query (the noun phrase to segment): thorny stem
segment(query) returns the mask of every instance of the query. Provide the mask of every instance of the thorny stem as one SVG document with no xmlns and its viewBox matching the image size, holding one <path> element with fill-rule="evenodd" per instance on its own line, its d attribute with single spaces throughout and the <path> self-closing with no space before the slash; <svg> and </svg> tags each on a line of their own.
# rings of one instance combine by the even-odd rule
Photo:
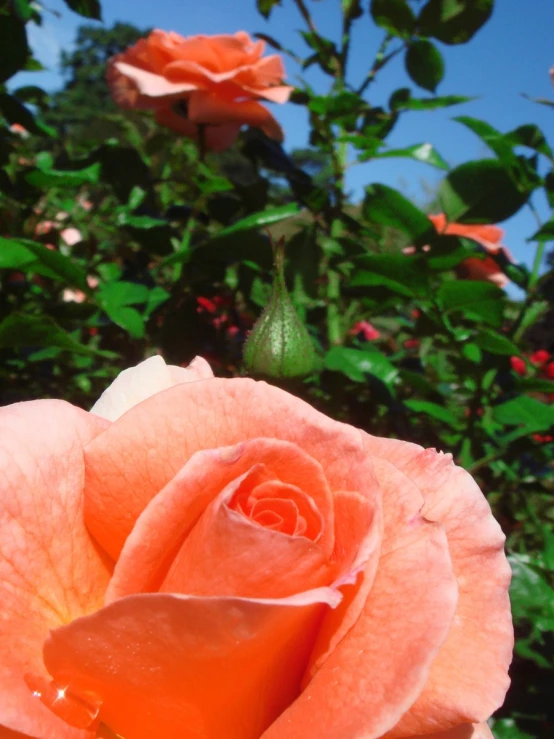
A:
<svg viewBox="0 0 554 739">
<path fill-rule="evenodd" d="M 314 23 L 310 13 L 307 8 L 303 0 L 295 0 L 295 3 L 300 13 L 304 19 L 309 28 L 311 32 L 317 34 L 317 29 Z"/>
<path fill-rule="evenodd" d="M 359 95 L 363 94 L 367 88 L 374 80 L 378 72 L 393 58 L 397 55 L 405 48 L 405 44 L 403 44 L 387 54 L 385 53 L 390 43 L 394 37 L 392 35 L 388 34 L 383 40 L 378 50 L 373 64 L 364 81 L 357 91 Z"/>
<path fill-rule="evenodd" d="M 514 340 L 519 340 L 524 330 L 524 320 L 529 309 L 534 304 L 536 297 L 536 292 L 535 287 L 538 280 L 541 265 L 546 245 L 546 241 L 540 240 L 537 245 L 535 255 L 527 288 L 527 294 L 524 301 L 518 316 L 511 329 L 511 333 Z M 536 219 L 539 229 L 542 227 L 542 221 L 538 212 L 534 204 L 529 200 L 528 206 Z"/>
</svg>

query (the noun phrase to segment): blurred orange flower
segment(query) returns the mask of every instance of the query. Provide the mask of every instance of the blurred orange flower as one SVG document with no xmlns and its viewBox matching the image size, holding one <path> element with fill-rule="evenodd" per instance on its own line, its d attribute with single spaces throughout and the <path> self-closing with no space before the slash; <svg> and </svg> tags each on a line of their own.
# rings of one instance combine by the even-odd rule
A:
<svg viewBox="0 0 554 739">
<path fill-rule="evenodd" d="M 282 128 L 260 100 L 282 103 L 287 101 L 293 88 L 282 84 L 285 72 L 281 58 L 277 55 L 262 57 L 266 46 L 262 40 L 254 42 L 246 32 L 240 31 L 233 35 L 195 36 L 186 38 L 176 33 L 156 30 L 126 51 L 111 58 L 108 64 L 107 78 L 114 101 L 123 108 L 156 110 L 156 119 L 159 123 L 193 139 L 198 139 L 199 125 L 205 125 L 205 146 L 210 150 L 221 151 L 233 144 L 242 125 L 249 125 L 259 128 L 269 137 L 279 141 L 283 139 Z"/>
<path fill-rule="evenodd" d="M 515 261 L 507 248 L 501 242 L 505 232 L 496 225 L 484 225 L 447 223 L 445 213 L 429 216 L 439 234 L 456 235 L 470 239 L 478 243 L 488 254 L 485 258 L 471 257 L 463 261 L 458 268 L 458 276 L 467 279 L 492 282 L 502 288 L 508 284 L 509 278 L 503 273 L 494 257 L 499 257 L 513 263 Z"/>
</svg>

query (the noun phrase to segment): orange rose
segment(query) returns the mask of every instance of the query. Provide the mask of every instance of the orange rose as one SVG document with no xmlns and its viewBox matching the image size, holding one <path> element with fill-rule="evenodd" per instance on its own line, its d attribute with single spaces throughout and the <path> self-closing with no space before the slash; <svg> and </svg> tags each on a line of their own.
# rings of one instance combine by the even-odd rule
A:
<svg viewBox="0 0 554 739">
<path fill-rule="evenodd" d="M 491 256 L 487 256 L 483 259 L 476 257 L 471 257 L 463 261 L 457 269 L 458 276 L 467 279 L 483 281 L 489 281 L 503 288 L 508 284 L 509 279 L 500 269 L 497 261 L 492 257 L 498 257 L 507 261 L 514 263 L 514 259 L 508 249 L 501 244 L 504 233 L 499 227 L 492 225 L 473 225 L 453 223 L 447 223 L 445 214 L 441 213 L 436 215 L 428 215 L 440 234 L 463 236 L 476 242 Z"/>
<path fill-rule="evenodd" d="M 282 103 L 287 101 L 293 88 L 282 84 L 285 73 L 281 58 L 277 55 L 262 57 L 265 47 L 264 41 L 253 42 L 247 33 L 241 31 L 233 35 L 197 36 L 185 38 L 176 33 L 155 30 L 126 51 L 111 58 L 108 64 L 107 79 L 115 102 L 123 108 L 154 109 L 158 122 L 188 137 L 197 138 L 199 125 L 205 125 L 205 141 L 208 148 L 217 151 L 225 150 L 233 143 L 242 125 L 250 125 L 261 129 L 271 138 L 282 141 L 283 137 L 282 129 L 272 115 L 258 100 Z"/>
<path fill-rule="evenodd" d="M 433 736 L 437 739 L 491 738 L 484 720 L 504 701 L 513 640 L 508 595 L 510 573 L 503 550 L 504 537 L 475 481 L 448 456 L 407 442 L 377 438 L 328 418 L 283 390 L 248 379 L 215 379 L 204 361 L 196 359 L 188 369 L 167 367 L 158 356 L 122 373 L 89 413 L 60 401 L 37 401 L 0 408 L 1 445 L 0 576 L 0 724 L 0 737 L 25 736 L 43 739 L 90 739 L 118 734 L 126 739 L 367 739 Z"/>
</svg>

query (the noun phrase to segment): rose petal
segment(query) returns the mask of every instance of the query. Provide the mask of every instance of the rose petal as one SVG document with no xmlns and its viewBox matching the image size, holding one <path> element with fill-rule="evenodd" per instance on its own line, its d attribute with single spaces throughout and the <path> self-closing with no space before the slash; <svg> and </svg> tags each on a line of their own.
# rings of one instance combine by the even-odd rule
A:
<svg viewBox="0 0 554 739">
<path fill-rule="evenodd" d="M 140 516 L 125 544 L 106 594 L 106 602 L 133 593 L 151 591 L 157 589 L 176 553 L 207 507 L 229 482 L 244 474 L 255 464 L 263 463 L 283 482 L 295 483 L 301 480 L 305 493 L 311 497 L 322 516 L 323 524 L 322 535 L 318 543 L 327 558 L 332 556 L 334 545 L 334 521 L 331 495 L 321 466 L 295 445 L 273 439 L 262 438 L 245 442 L 235 447 L 196 452 L 161 492 L 153 498 Z M 125 525 L 126 510 L 111 510 L 115 517 L 104 532 L 100 520 L 96 531 L 104 541 L 112 534 L 114 524 Z M 357 539 L 352 539 L 352 546 L 357 546 Z"/>
<path fill-rule="evenodd" d="M 189 104 L 189 116 L 190 120 L 197 123 L 214 124 L 229 123 L 233 122 L 260 128 L 267 136 L 278 141 L 283 141 L 283 133 L 280 126 L 269 110 L 259 103 L 253 100 L 243 101 L 232 101 L 226 100 L 216 95 L 205 92 L 197 92 L 191 96 Z"/>
<path fill-rule="evenodd" d="M 114 63 L 115 70 L 133 83 L 140 95 L 146 98 L 153 98 L 155 102 L 160 99 L 172 99 L 184 97 L 183 93 L 189 93 L 198 89 L 198 83 L 184 82 L 172 82 L 161 75 L 138 67 L 123 61 L 118 61 Z"/>
<path fill-rule="evenodd" d="M 353 490 L 373 500 L 379 495 L 369 455 L 364 451 L 362 438 L 358 430 L 330 419 L 295 397 L 275 387 L 243 378 L 214 380 L 178 385 L 154 396 L 134 407 L 87 447 L 85 518 L 90 530 L 104 548 L 116 559 L 135 522 L 148 503 L 176 474 L 196 451 L 232 445 L 258 437 L 269 437 L 294 443 L 321 464 L 330 488 Z M 157 450 L 153 455 L 144 450 Z"/>
<path fill-rule="evenodd" d="M 84 525 L 82 513 L 82 497 L 84 478 L 83 445 L 103 431 L 109 423 L 63 402 L 46 400 L 18 404 L 0 409 L 0 601 L 2 605 L 2 627 L 0 633 L 0 719 L 5 727 L 40 737 L 79 738 L 87 735 L 71 729 L 56 718 L 33 696 L 23 680 L 26 673 L 45 674 L 41 656 L 42 643 L 50 630 L 101 607 L 111 568 L 109 564 L 98 552 Z"/>
<path fill-rule="evenodd" d="M 258 465 L 227 487 L 208 508 L 184 542 L 160 588 L 161 592 L 209 596 L 233 596 L 247 598 L 283 598 L 328 584 L 331 580 L 329 563 L 321 547 L 303 536 L 293 536 L 262 527 L 228 506 L 240 484 L 248 483 L 249 477 L 255 477 L 258 471 L 268 473 L 264 465 Z"/>
<path fill-rule="evenodd" d="M 459 588 L 459 603 L 452 629 L 432 667 L 428 682 L 420 698 L 387 737 L 406 737 L 446 729 L 464 723 L 484 721 L 502 704 L 509 684 L 507 672 L 511 659 L 513 644 L 513 634 L 508 593 L 510 571 L 503 548 L 505 538 L 491 513 L 489 505 L 471 476 L 453 463 L 450 455 L 442 455 L 405 442 L 365 436 L 369 453 L 393 464 L 418 485 L 425 499 L 422 515 L 428 520 L 441 522 L 446 528 L 450 553 Z M 384 495 L 384 511 L 397 508 L 397 488 L 386 480 L 376 467 Z"/>
<path fill-rule="evenodd" d="M 319 628 L 316 643 L 312 652 L 305 681 L 312 677 L 336 646 L 355 624 L 363 607 L 374 580 L 378 564 L 382 535 L 382 515 L 380 498 L 371 501 L 357 493 L 340 491 L 334 494 L 335 524 L 335 549 L 334 558 L 338 566 L 334 576 L 340 578 L 335 584 L 340 585 L 343 599 L 337 608 L 326 613 Z"/>
<path fill-rule="evenodd" d="M 44 646 L 44 661 L 57 684 L 67 685 L 74 695 L 94 693 L 100 698 L 100 719 L 116 733 L 136 739 L 182 739 L 184 733 L 209 739 L 258 739 L 265 729 L 297 695 L 302 674 L 322 610 L 337 603 L 336 594 L 328 588 L 277 601 L 186 597 L 158 594 L 134 596 L 119 600 L 94 614 L 52 632 Z"/>
<path fill-rule="evenodd" d="M 376 739 L 390 729 L 413 703 L 425 685 L 432 662 L 449 631 L 456 607 L 457 589 L 451 566 L 446 535 L 441 525 L 427 522 L 416 511 L 423 501 L 418 490 L 405 476 L 393 468 L 387 471 L 390 479 L 396 481 L 400 511 L 393 529 L 389 528 L 373 585 L 356 622 L 327 657 L 299 697 L 263 735 L 263 739 L 303 739 L 311 736 L 332 739 L 362 736 L 366 739 Z"/>
<path fill-rule="evenodd" d="M 486 281 L 492 282 L 502 288 L 506 287 L 510 280 L 501 270 L 498 264 L 493 258 L 489 257 L 482 259 L 472 257 L 464 260 L 458 267 L 457 272 L 458 276 L 467 279 Z"/>
<path fill-rule="evenodd" d="M 134 367 L 122 371 L 101 396 L 91 409 L 91 413 L 106 419 L 113 421 L 121 416 L 134 406 L 154 394 L 180 383 L 184 383 L 214 377 L 207 362 L 202 357 L 196 357 L 187 368 L 167 366 L 161 356 L 153 356 Z"/>
</svg>

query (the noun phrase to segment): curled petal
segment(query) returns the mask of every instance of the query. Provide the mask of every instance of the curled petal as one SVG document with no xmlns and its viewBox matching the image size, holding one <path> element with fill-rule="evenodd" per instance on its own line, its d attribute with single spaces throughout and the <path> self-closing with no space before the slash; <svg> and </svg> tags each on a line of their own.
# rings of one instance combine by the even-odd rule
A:
<svg viewBox="0 0 554 739">
<path fill-rule="evenodd" d="M 197 598 L 158 594 L 134 596 L 121 599 L 93 614 L 52 632 L 44 646 L 44 661 L 56 684 L 65 684 L 74 696 L 97 695 L 100 720 L 118 734 L 136 739 L 182 739 L 184 733 L 209 739 L 258 739 L 263 732 L 298 694 L 302 674 L 323 610 L 337 604 L 337 593 L 324 588 L 286 599 L 272 601 L 225 598 Z"/>
<path fill-rule="evenodd" d="M 189 117 L 192 122 L 209 124 L 234 123 L 248 125 L 259 128 L 269 137 L 279 141 L 283 141 L 283 133 L 280 126 L 269 110 L 256 101 L 251 100 L 245 101 L 229 101 L 212 94 L 199 92 L 191 96 L 189 106 Z"/>
<path fill-rule="evenodd" d="M 331 495 L 321 466 L 295 445 L 273 439 L 260 438 L 245 442 L 237 446 L 196 452 L 178 473 L 150 502 L 138 519 L 122 550 L 106 595 L 106 602 L 134 593 L 156 590 L 160 585 L 184 540 L 190 533 L 206 509 L 229 483 L 248 472 L 254 465 L 261 464 L 275 477 L 286 483 L 302 483 L 304 491 L 314 502 L 323 520 L 323 533 L 318 543 L 327 560 L 332 558 L 334 544 L 334 522 Z M 114 523 L 113 518 L 105 532 L 99 526 L 97 532 L 103 540 L 108 539 Z M 122 525 L 125 519 L 125 508 L 118 512 Z M 252 563 L 254 567 L 266 564 L 262 558 Z M 352 539 L 351 546 L 357 546 L 359 539 Z M 286 576 L 291 576 L 291 571 L 287 569 Z"/>
<path fill-rule="evenodd" d="M 101 545 L 117 559 L 127 537 L 150 500 L 180 471 L 196 451 L 228 446 L 261 437 L 292 442 L 321 465 L 330 488 L 353 490 L 373 500 L 379 495 L 370 457 L 364 449 L 360 432 L 352 427 L 331 420 L 302 401 L 274 387 L 244 378 L 215 379 L 203 382 L 181 384 L 157 394 L 132 408 L 86 448 L 86 485 L 85 518 L 91 531 Z M 156 449 L 156 454 L 144 454 L 145 449 Z"/>
</svg>

